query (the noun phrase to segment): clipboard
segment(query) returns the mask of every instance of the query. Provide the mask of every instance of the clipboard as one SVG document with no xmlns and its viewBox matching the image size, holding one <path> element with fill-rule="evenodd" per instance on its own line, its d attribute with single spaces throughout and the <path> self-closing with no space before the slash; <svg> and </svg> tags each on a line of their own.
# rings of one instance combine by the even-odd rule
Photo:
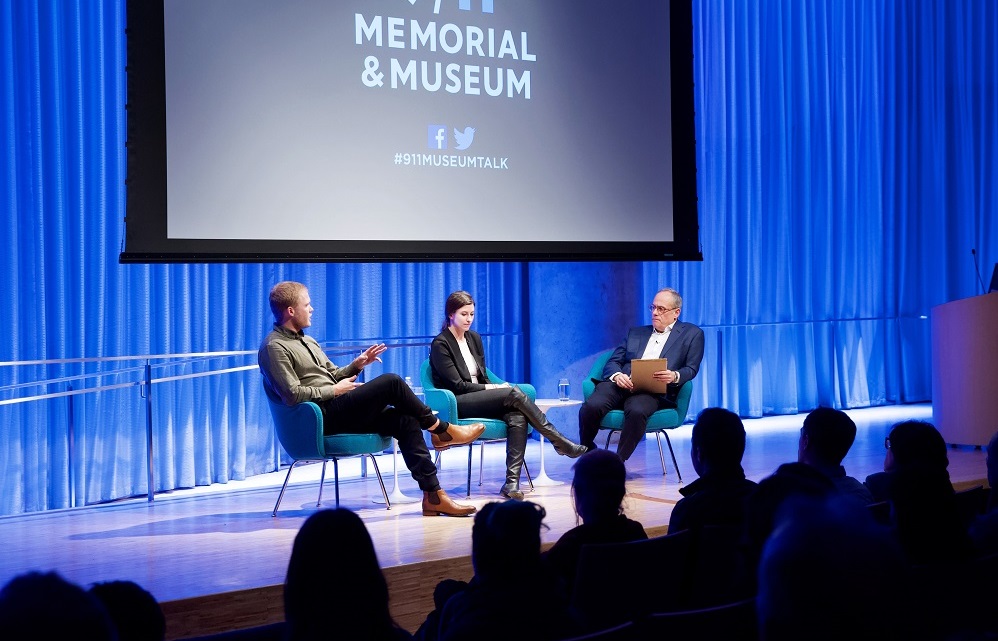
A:
<svg viewBox="0 0 998 641">
<path fill-rule="evenodd" d="M 631 373 L 630 377 L 636 391 L 657 394 L 666 394 L 668 383 L 654 379 L 653 374 L 657 371 L 668 370 L 668 362 L 666 358 L 657 358 L 655 359 L 635 359 L 631 361 Z"/>
</svg>

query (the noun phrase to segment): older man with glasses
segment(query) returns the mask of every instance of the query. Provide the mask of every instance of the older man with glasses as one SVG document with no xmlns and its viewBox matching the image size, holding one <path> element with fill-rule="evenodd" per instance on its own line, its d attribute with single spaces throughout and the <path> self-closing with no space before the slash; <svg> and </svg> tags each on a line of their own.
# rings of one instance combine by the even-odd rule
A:
<svg viewBox="0 0 998 641">
<path fill-rule="evenodd" d="M 682 298 L 675 289 L 665 288 L 657 292 L 650 307 L 652 324 L 630 329 L 625 340 L 610 356 L 593 393 L 582 406 L 579 413 L 580 441 L 590 449 L 595 449 L 595 439 L 604 416 L 613 409 L 624 409 L 624 418 L 616 453 L 626 462 L 644 435 L 648 417 L 659 409 L 674 408 L 680 386 L 697 376 L 704 352 L 704 332 L 696 325 L 678 320 L 682 307 Z M 667 358 L 667 369 L 655 372 L 654 378 L 667 384 L 666 392 L 662 394 L 637 391 L 630 376 L 632 359 Z"/>
</svg>

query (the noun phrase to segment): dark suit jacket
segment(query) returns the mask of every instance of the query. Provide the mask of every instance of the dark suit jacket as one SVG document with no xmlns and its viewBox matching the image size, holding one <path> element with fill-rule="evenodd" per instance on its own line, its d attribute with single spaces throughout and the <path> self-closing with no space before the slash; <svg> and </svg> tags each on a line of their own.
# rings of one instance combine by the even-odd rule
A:
<svg viewBox="0 0 998 641">
<path fill-rule="evenodd" d="M 660 353 L 659 357 L 668 359 L 668 369 L 680 373 L 680 385 L 670 385 L 665 397 L 675 399 L 681 384 L 691 380 L 697 375 L 704 353 L 704 332 L 694 324 L 677 321 Z M 604 381 L 617 372 L 622 372 L 630 376 L 632 359 L 640 359 L 654 328 L 650 325 L 630 329 L 624 342 L 614 350 L 602 371 Z"/>
<path fill-rule="evenodd" d="M 486 371 L 483 343 L 480 335 L 476 332 L 468 330 L 465 335 L 469 349 L 478 366 L 479 372 L 479 383 L 472 382 L 471 376 L 456 340 L 451 332 L 445 329 L 431 342 L 430 359 L 432 378 L 435 386 L 452 391 L 458 395 L 486 389 L 485 383 L 490 383 Z"/>
</svg>

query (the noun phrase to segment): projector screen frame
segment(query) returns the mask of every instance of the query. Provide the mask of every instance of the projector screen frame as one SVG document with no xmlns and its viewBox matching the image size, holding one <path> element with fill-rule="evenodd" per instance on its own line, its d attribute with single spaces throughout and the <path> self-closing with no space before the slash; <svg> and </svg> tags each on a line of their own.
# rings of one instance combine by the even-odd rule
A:
<svg viewBox="0 0 998 641">
<path fill-rule="evenodd" d="M 482 241 L 326 240 L 172 239 L 167 236 L 167 154 L 163 0 L 126 0 L 127 97 L 125 245 L 119 255 L 119 263 L 334 262 L 436 262 L 447 260 L 494 262 L 551 261 L 702 261 L 699 236 L 693 72 L 692 0 L 670 0 L 670 53 L 672 80 L 673 221 L 674 233 L 672 242 Z"/>
</svg>

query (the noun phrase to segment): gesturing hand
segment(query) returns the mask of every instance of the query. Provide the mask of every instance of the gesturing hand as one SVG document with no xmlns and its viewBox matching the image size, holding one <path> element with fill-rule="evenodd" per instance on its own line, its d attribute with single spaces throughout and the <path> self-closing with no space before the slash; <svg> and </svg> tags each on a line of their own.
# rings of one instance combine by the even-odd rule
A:
<svg viewBox="0 0 998 641">
<path fill-rule="evenodd" d="M 387 350 L 387 346 L 383 343 L 379 343 L 371 346 L 363 352 L 353 361 L 353 365 L 358 369 L 362 369 L 367 365 L 375 361 L 381 362 L 380 355 Z"/>
<path fill-rule="evenodd" d="M 334 386 L 334 397 L 350 392 L 363 384 L 356 382 L 356 375 L 338 381 Z"/>
</svg>

